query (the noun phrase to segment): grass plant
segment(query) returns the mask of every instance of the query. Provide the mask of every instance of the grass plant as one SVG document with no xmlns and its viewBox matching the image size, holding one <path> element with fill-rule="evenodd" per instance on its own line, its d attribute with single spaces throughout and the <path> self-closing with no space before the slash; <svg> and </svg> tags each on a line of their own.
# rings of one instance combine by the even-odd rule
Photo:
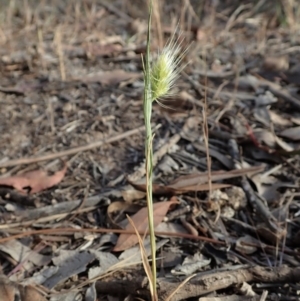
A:
<svg viewBox="0 0 300 301">
<path fill-rule="evenodd" d="M 180 54 L 180 44 L 175 38 L 175 33 L 173 36 L 164 48 L 160 52 L 153 61 L 150 53 L 151 37 L 151 22 L 153 1 L 149 1 L 149 11 L 147 37 L 146 55 L 143 60 L 144 72 L 144 91 L 143 108 L 146 133 L 145 145 L 146 169 L 146 183 L 147 199 L 148 215 L 149 229 L 151 245 L 152 273 L 147 272 L 150 284 L 152 298 L 157 301 L 156 272 L 156 246 L 154 226 L 153 215 L 152 180 L 153 166 L 153 152 L 152 143 L 154 136 L 152 130 L 151 124 L 152 106 L 153 102 L 170 95 L 180 71 L 179 65 L 185 52 Z"/>
</svg>

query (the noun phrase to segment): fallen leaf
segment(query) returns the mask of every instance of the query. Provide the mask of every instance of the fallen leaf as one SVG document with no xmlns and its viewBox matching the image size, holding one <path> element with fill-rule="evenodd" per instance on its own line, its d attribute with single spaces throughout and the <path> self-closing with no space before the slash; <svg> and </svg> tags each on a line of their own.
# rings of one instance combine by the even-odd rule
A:
<svg viewBox="0 0 300 301">
<path fill-rule="evenodd" d="M 210 258 L 206 258 L 204 255 L 199 252 L 192 255 L 194 256 L 190 255 L 185 258 L 182 264 L 177 265 L 174 269 L 170 270 L 173 275 L 186 275 L 184 276 L 190 275 L 194 273 L 198 270 L 210 264 L 211 260 Z"/>
<path fill-rule="evenodd" d="M 54 265 L 58 268 L 54 274 L 50 275 L 42 284 L 49 289 L 53 288 L 60 283 L 73 276 L 86 271 L 88 264 L 89 264 L 96 259 L 96 255 L 88 251 L 84 250 L 83 251 L 77 250 L 61 250 L 59 256 L 53 258 L 52 261 Z M 51 267 L 48 268 L 51 269 Z"/>
<path fill-rule="evenodd" d="M 139 210 L 141 206 L 138 206 L 138 205 L 125 202 L 121 201 L 117 201 L 113 202 L 108 206 L 107 213 L 109 219 L 112 224 L 117 228 L 119 228 L 118 221 L 115 220 L 116 214 L 117 212 L 117 217 L 118 217 L 120 213 L 124 212 L 129 213 L 134 213 L 138 211 L 138 208 Z"/>
<path fill-rule="evenodd" d="M 17 287 L 19 287 L 21 298 L 19 298 L 23 301 L 46 301 L 46 300 L 34 287 L 34 286 L 29 285 L 24 287 L 20 285 Z"/>
<path fill-rule="evenodd" d="M 209 191 L 210 187 L 208 183 L 203 183 L 205 184 L 200 184 L 188 186 L 184 187 L 185 188 L 177 189 L 169 186 L 165 186 L 160 184 L 153 184 L 153 195 L 158 196 L 171 196 L 180 194 L 191 191 Z M 227 184 L 213 183 L 212 182 L 211 187 L 212 190 L 230 187 L 231 185 Z M 130 183 L 132 186 L 139 190 L 144 191 L 146 190 L 146 186 L 147 185 L 143 184 Z"/>
<path fill-rule="evenodd" d="M 163 219 L 168 211 L 170 206 L 178 203 L 176 197 L 172 197 L 170 201 L 164 202 L 160 202 L 153 204 L 153 209 L 154 227 L 156 227 Z M 123 251 L 137 244 L 138 242 L 138 238 L 136 234 L 121 234 L 113 251 L 117 252 L 119 251 Z M 140 233 L 145 232 L 148 228 L 148 218 L 147 207 L 140 209 L 136 214 L 134 214 L 131 218 L 135 226 Z M 131 224 L 127 223 L 126 230 L 134 231 L 134 230 Z"/>
<path fill-rule="evenodd" d="M 197 184 L 199 183 L 192 183 L 189 185 L 183 186 L 182 187 L 180 182 L 178 182 L 179 187 L 175 187 L 169 186 L 169 188 L 175 188 L 176 194 L 180 194 L 192 191 L 205 191 L 214 190 L 231 187 L 231 185 L 230 184 L 214 183 L 209 184 L 207 183 Z"/>
<path fill-rule="evenodd" d="M 241 237 L 236 241 L 235 250 L 236 250 L 243 254 L 248 254 L 246 255 L 252 254 L 257 251 L 257 247 L 254 245 L 259 245 L 260 243 L 261 242 L 249 235 L 245 235 Z"/>
<path fill-rule="evenodd" d="M 276 71 L 285 71 L 289 69 L 289 57 L 287 56 L 282 56 L 276 57 L 268 56 L 264 59 L 263 66 L 263 67 L 269 70 Z"/>
<path fill-rule="evenodd" d="M 275 139 L 278 146 L 281 148 L 286 151 L 291 151 L 295 150 L 294 146 L 293 146 L 290 144 L 289 144 L 281 139 L 275 135 Z"/>
<path fill-rule="evenodd" d="M 125 251 L 120 254 L 119 259 L 120 260 L 126 260 L 127 265 L 131 265 L 136 264 L 141 262 L 142 258 L 141 259 L 140 247 L 141 246 L 137 245 L 125 250 Z M 151 248 L 150 237 L 146 237 L 143 241 L 144 245 L 144 248 L 146 252 L 146 255 L 149 256 L 151 255 Z M 167 243 L 169 242 L 169 237 L 166 239 L 162 239 L 157 241 L 156 246 L 156 250 L 158 250 L 162 247 Z M 156 226 L 155 231 L 158 231 Z"/>
<path fill-rule="evenodd" d="M 127 190 L 122 191 L 122 196 L 125 201 L 129 203 L 133 203 L 131 202 L 142 199 L 146 196 L 146 193 L 144 192 L 138 191 L 140 190 L 136 190 L 130 189 L 132 190 L 127 189 Z"/>
<path fill-rule="evenodd" d="M 182 176 L 173 181 L 168 187 L 171 187 L 177 189 L 181 189 L 186 190 L 185 186 L 186 187 L 189 187 L 202 184 L 207 184 L 208 182 L 208 174 L 209 173 L 206 172 L 202 173 L 196 173 L 184 176 Z M 249 173 L 257 172 L 261 171 L 265 167 L 261 166 L 253 166 L 255 167 L 244 168 L 227 171 L 219 170 L 221 171 L 212 171 L 211 174 L 211 181 L 218 181 L 232 178 L 239 177 L 245 175 Z"/>
<path fill-rule="evenodd" d="M 274 111 L 270 110 L 269 111 L 270 117 L 272 122 L 277 125 L 286 126 L 284 127 L 291 126 L 292 124 L 292 120 L 284 117 L 286 117 L 282 112 L 278 113 Z"/>
<path fill-rule="evenodd" d="M 265 145 L 273 149 L 276 147 L 276 141 L 275 136 L 271 131 L 264 129 L 257 129 L 253 131 L 253 134 L 256 140 L 259 144 L 260 145 Z"/>
<path fill-rule="evenodd" d="M 175 190 L 166 186 L 159 184 L 157 184 L 153 183 L 152 187 L 153 191 L 153 195 L 158 196 L 171 196 L 176 194 Z M 136 189 L 145 192 L 146 190 L 146 184 L 135 183 L 128 180 L 128 182 Z"/>
<path fill-rule="evenodd" d="M 19 292 L 16 286 L 12 283 L 7 280 L 9 279 L 7 279 L 2 276 L 1 275 L 0 282 L 0 292 L 1 300 L 4 301 L 14 301 L 15 299 L 15 295 L 19 294 Z"/>
<path fill-rule="evenodd" d="M 95 256 L 98 261 L 97 265 L 90 267 L 89 271 L 88 272 L 88 277 L 91 281 L 94 278 L 104 274 L 104 273 L 108 272 L 111 267 L 115 265 L 119 262 L 119 258 L 118 260 L 115 255 L 114 255 L 109 252 L 103 252 L 95 250 L 90 250 L 91 253 Z"/>
<path fill-rule="evenodd" d="M 29 269 L 34 267 L 35 266 L 43 266 L 47 264 L 51 261 L 51 256 L 43 255 L 35 251 L 30 249 L 30 248 L 19 241 L 17 240 L 10 240 L 0 244 L 0 251 L 5 253 L 7 254 L 17 262 L 21 262 L 24 269 L 29 270 Z"/>
<path fill-rule="evenodd" d="M 61 182 L 65 175 L 67 168 L 66 164 L 63 169 L 49 176 L 46 171 L 40 170 L 31 171 L 20 175 L 17 175 L 4 178 L 0 178 L 0 186 L 7 186 L 12 187 L 20 192 L 20 193 L 25 194 L 30 193 L 28 194 L 33 194 L 52 187 L 56 185 Z"/>
<path fill-rule="evenodd" d="M 173 222 L 161 222 L 155 229 L 155 231 L 163 233 L 174 233 L 179 234 L 179 233 L 183 234 L 187 234 L 189 233 L 186 229 L 186 228 L 181 225 L 181 224 Z M 160 237 L 164 237 L 168 238 L 170 236 L 164 235 L 157 235 Z"/>
<path fill-rule="evenodd" d="M 75 290 L 70 290 L 66 292 L 57 292 L 51 296 L 51 297 L 50 301 L 67 301 L 82 300 L 82 296 L 78 290 L 74 289 Z"/>
<path fill-rule="evenodd" d="M 296 140 L 294 141 L 300 140 L 300 126 L 298 126 L 296 127 L 288 128 L 282 131 L 279 135 L 283 137 L 288 138 L 292 140 Z"/>
<path fill-rule="evenodd" d="M 232 186 L 230 184 L 216 183 L 211 183 L 211 187 L 208 183 L 208 179 L 209 177 L 207 172 L 201 172 L 191 174 L 182 176 L 176 179 L 170 184 L 166 186 L 158 184 L 153 184 L 153 194 L 157 196 L 166 195 L 175 195 L 184 193 L 192 191 L 207 191 L 211 188 L 213 190 L 230 187 Z M 263 170 L 264 166 L 255 166 L 253 167 L 245 168 L 228 171 L 215 171 L 211 172 L 211 178 L 212 182 L 217 181 L 238 177 L 245 175 L 249 173 L 258 172 Z M 134 183 L 129 181 L 130 184 L 135 188 L 142 191 L 146 191 L 146 185 L 142 184 Z"/>
<path fill-rule="evenodd" d="M 46 299 L 32 286 L 31 285 L 25 286 L 20 285 L 9 280 L 3 275 L 0 275 L 0 300 L 3 301 L 12 301 L 16 300 L 27 301 L 46 301 Z"/>
<path fill-rule="evenodd" d="M 86 292 L 85 297 L 85 301 L 96 301 L 97 299 L 97 294 L 95 286 L 95 282 L 93 282 L 89 287 Z"/>
<path fill-rule="evenodd" d="M 270 230 L 268 225 L 264 224 L 260 224 L 262 225 L 258 225 L 256 229 L 258 235 L 263 238 L 268 242 L 275 244 L 279 241 L 283 239 L 287 234 L 287 233 L 286 229 L 280 228 L 279 227 L 275 230 L 277 231 L 271 230 Z"/>
</svg>

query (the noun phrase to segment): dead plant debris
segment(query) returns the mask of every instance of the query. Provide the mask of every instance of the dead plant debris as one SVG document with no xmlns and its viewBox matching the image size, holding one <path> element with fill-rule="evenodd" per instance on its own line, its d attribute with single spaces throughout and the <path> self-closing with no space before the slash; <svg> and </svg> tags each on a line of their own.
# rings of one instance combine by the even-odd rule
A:
<svg viewBox="0 0 300 301">
<path fill-rule="evenodd" d="M 80 0 L 58 1 L 0 1 L 0 238 L 0 301 L 116 300 L 149 298 L 149 289 L 142 266 L 137 236 L 126 217 L 130 216 L 144 241 L 146 255 L 150 253 L 145 202 L 144 132 L 142 114 L 143 87 L 141 54 L 145 53 L 147 1 L 106 1 Z M 160 14 L 154 15 L 152 52 L 155 56 L 160 45 L 168 40 L 179 24 L 181 45 L 193 43 L 186 58 L 187 65 L 176 86 L 173 96 L 154 105 L 153 117 L 154 139 L 154 193 L 160 300 L 246 300 L 299 301 L 300 215 L 300 113 L 300 13 L 297 0 L 251 1 L 176 1 L 160 0 Z M 58 159 L 67 163 L 60 171 Z"/>
</svg>

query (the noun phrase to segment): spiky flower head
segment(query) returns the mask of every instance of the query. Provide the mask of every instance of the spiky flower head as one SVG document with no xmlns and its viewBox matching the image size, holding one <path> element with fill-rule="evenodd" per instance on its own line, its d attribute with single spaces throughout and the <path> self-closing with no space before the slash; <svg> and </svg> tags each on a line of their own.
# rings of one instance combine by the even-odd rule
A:
<svg viewBox="0 0 300 301">
<path fill-rule="evenodd" d="M 178 41 L 174 41 L 174 36 L 170 41 L 162 50 L 152 64 L 151 69 L 151 85 L 152 101 L 158 100 L 163 97 L 170 96 L 171 91 L 176 81 L 181 70 L 179 66 L 183 58 L 185 51 L 182 53 L 180 53 L 181 49 L 180 45 Z"/>
</svg>

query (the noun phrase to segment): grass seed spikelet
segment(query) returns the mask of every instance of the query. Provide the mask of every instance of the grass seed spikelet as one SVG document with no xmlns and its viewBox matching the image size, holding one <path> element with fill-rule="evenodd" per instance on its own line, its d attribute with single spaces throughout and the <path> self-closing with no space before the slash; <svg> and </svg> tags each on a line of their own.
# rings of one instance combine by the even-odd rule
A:
<svg viewBox="0 0 300 301">
<path fill-rule="evenodd" d="M 152 101 L 154 101 L 164 97 L 170 96 L 172 88 L 173 88 L 176 80 L 181 70 L 182 69 L 178 67 L 183 58 L 185 52 L 180 53 L 180 45 L 178 42 L 178 40 L 174 41 L 174 36 L 170 41 L 162 50 L 152 64 L 151 73 L 151 83 Z"/>
</svg>

